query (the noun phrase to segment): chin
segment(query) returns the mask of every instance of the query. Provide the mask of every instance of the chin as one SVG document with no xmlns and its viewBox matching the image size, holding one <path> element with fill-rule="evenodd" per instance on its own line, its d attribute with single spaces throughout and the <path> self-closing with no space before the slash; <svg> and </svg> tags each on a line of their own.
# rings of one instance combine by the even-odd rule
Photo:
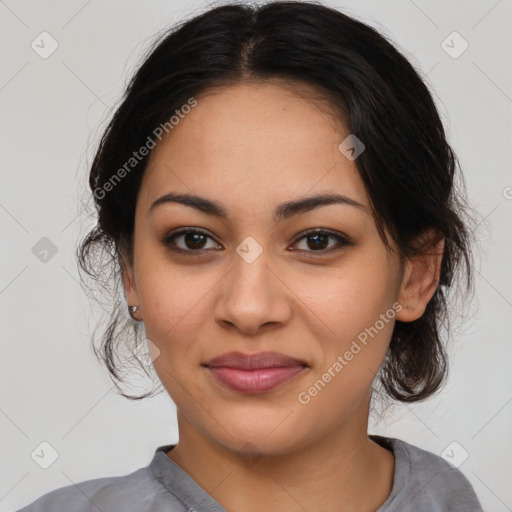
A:
<svg viewBox="0 0 512 512">
<path fill-rule="evenodd" d="M 307 422 L 299 422 L 290 413 L 269 416 L 265 418 L 259 417 L 253 411 L 253 415 L 233 414 L 229 417 L 229 428 L 216 430 L 217 435 L 212 436 L 219 444 L 243 457 L 278 456 L 298 450 L 306 444 L 311 434 L 308 430 Z M 314 424 L 310 430 L 315 431 Z"/>
</svg>

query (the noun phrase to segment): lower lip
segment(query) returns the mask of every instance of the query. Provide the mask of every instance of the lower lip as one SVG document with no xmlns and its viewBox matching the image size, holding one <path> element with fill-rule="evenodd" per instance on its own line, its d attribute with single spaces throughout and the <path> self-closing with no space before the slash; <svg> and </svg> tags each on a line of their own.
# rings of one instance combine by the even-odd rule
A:
<svg viewBox="0 0 512 512">
<path fill-rule="evenodd" d="M 272 390 L 281 385 L 289 381 L 306 368 L 303 366 L 287 366 L 285 367 L 277 367 L 249 370 L 238 369 L 227 367 L 222 367 L 208 368 L 215 379 L 226 387 L 232 390 L 248 394 L 257 394 Z"/>
</svg>

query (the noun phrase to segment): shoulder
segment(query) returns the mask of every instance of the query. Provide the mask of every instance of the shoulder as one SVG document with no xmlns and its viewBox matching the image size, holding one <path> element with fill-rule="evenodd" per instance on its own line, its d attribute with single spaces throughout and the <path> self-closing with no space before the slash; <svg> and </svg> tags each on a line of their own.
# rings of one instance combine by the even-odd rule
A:
<svg viewBox="0 0 512 512">
<path fill-rule="evenodd" d="M 153 474 L 149 467 L 145 467 L 123 476 L 106 477 L 88 480 L 54 490 L 42 496 L 30 504 L 19 510 L 18 512 L 55 512 L 59 511 L 74 512 L 118 512 L 139 512 L 143 510 L 149 510 L 157 512 L 174 512 L 185 510 L 179 500 L 173 496 Z"/>
<path fill-rule="evenodd" d="M 392 448 L 395 458 L 395 473 L 392 493 L 384 505 L 379 511 L 392 512 L 400 510 L 404 512 L 428 509 L 433 512 L 449 510 L 455 512 L 483 512 L 481 506 L 470 482 L 460 470 L 447 462 L 440 456 L 396 438 L 385 438 L 378 436 L 372 436 L 376 442 L 387 444 Z"/>
</svg>

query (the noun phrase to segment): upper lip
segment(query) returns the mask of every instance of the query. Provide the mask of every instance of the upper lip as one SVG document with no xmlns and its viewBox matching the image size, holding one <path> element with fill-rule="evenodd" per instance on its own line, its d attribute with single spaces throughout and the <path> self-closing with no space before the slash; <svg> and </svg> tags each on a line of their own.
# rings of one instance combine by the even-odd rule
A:
<svg viewBox="0 0 512 512">
<path fill-rule="evenodd" d="M 223 354 L 208 361 L 204 365 L 211 368 L 224 367 L 248 370 L 277 367 L 294 366 L 309 366 L 304 362 L 280 353 L 272 352 L 262 352 L 249 354 L 240 352 L 231 352 Z"/>
</svg>

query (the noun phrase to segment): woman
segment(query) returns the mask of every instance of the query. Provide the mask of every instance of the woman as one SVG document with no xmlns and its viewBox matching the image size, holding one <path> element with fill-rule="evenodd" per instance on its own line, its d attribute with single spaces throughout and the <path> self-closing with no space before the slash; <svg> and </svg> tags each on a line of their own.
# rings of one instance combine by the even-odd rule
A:
<svg viewBox="0 0 512 512">
<path fill-rule="evenodd" d="M 446 353 L 439 331 L 447 313 L 446 294 L 462 279 L 471 284 L 470 234 L 461 197 L 453 186 L 458 166 L 429 91 L 408 61 L 375 30 L 333 9 L 307 2 L 276 2 L 261 6 L 231 5 L 215 8 L 173 29 L 153 49 L 135 75 L 100 144 L 88 180 L 98 209 L 98 224 L 80 246 L 81 268 L 101 281 L 106 275 L 101 255 L 110 254 L 126 300 L 123 309 L 115 307 L 100 352 L 115 382 L 122 382 L 115 358 L 114 343 L 147 343 L 156 374 L 178 409 L 179 443 L 158 447 L 151 463 L 129 475 L 91 480 L 52 491 L 22 511 L 254 511 L 344 510 L 357 511 L 482 511 L 468 479 L 441 458 L 398 439 L 367 435 L 371 395 L 378 388 L 402 403 L 424 400 L 440 388 L 446 376 Z"/>
</svg>

